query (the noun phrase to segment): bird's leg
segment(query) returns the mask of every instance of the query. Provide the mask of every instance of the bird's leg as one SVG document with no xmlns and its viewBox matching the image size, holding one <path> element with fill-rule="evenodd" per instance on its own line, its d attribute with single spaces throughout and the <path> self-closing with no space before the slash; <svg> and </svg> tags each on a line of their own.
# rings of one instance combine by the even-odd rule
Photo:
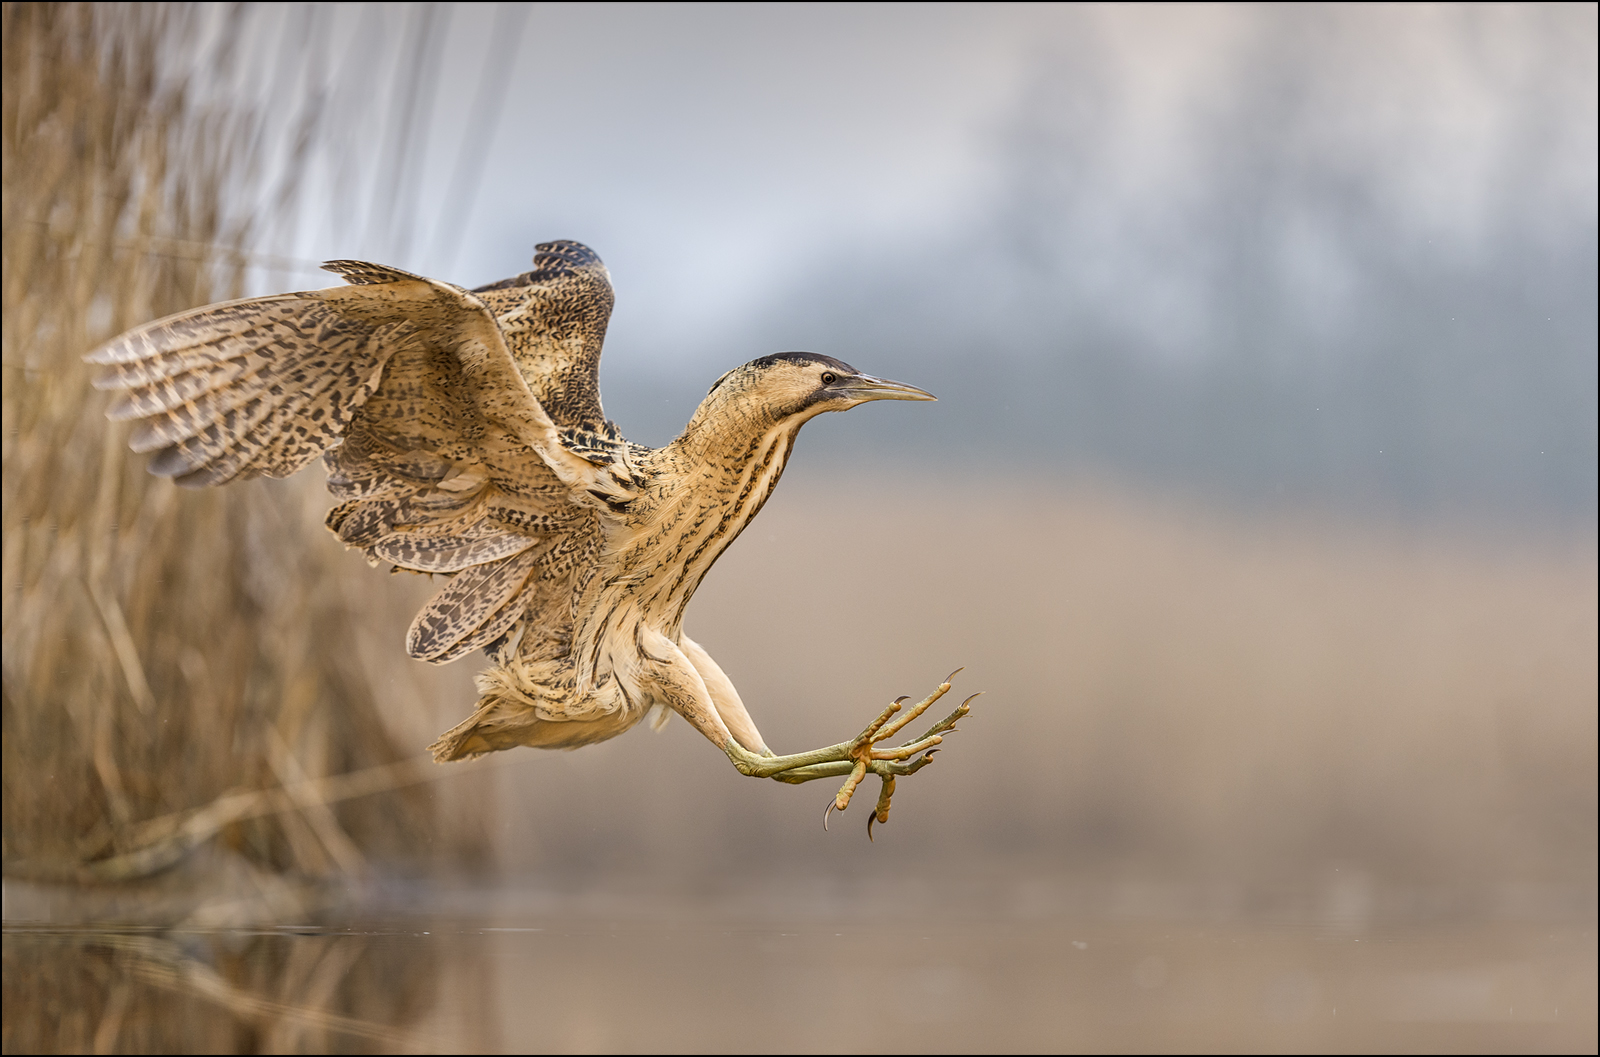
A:
<svg viewBox="0 0 1600 1057">
<path fill-rule="evenodd" d="M 912 774 L 930 762 L 932 753 L 961 718 L 968 714 L 975 694 L 917 738 L 894 747 L 878 747 L 925 712 L 949 691 L 954 671 L 929 696 L 902 712 L 903 696 L 892 703 L 851 741 L 807 752 L 783 756 L 764 756 L 749 752 L 730 738 L 724 749 L 741 773 L 796 784 L 823 778 L 845 776 L 847 780 L 830 803 L 828 812 L 847 809 L 858 785 L 870 771 L 885 782 L 873 815 L 876 822 L 886 822 L 895 777 Z"/>
<path fill-rule="evenodd" d="M 772 755 L 744 706 L 738 693 L 732 682 L 705 650 L 686 635 L 680 635 L 678 644 L 684 655 L 699 674 L 704 683 L 714 708 L 729 732 L 742 747 L 763 756 Z"/>
<path fill-rule="evenodd" d="M 904 696 L 889 704 L 855 739 L 807 752 L 778 756 L 765 748 L 726 677 L 695 643 L 689 642 L 687 650 L 657 634 L 645 636 L 647 650 L 641 669 L 646 678 L 644 688 L 678 712 L 715 745 L 721 747 L 742 774 L 796 784 L 829 777 L 846 777 L 846 782 L 829 804 L 829 811 L 846 809 L 859 783 L 871 772 L 885 781 L 872 819 L 877 822 L 886 821 L 895 777 L 913 774 L 928 764 L 944 737 L 969 710 L 976 693 L 920 736 L 894 747 L 883 745 L 948 693 L 956 669 L 930 695 L 906 709 Z M 714 693 L 711 683 L 724 693 Z"/>
</svg>

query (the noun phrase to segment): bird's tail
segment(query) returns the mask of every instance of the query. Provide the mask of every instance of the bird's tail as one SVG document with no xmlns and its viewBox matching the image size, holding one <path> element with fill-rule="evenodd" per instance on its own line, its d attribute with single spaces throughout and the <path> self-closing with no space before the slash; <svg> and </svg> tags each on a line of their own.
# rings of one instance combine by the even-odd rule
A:
<svg viewBox="0 0 1600 1057">
<path fill-rule="evenodd" d="M 557 749 L 571 749 L 610 739 L 630 729 L 644 717 L 646 711 L 624 707 L 625 701 L 612 680 L 598 690 L 580 690 L 568 679 L 538 677 L 555 675 L 564 667 L 552 662 L 529 662 L 514 658 L 508 664 L 482 671 L 476 680 L 481 696 L 473 715 L 440 736 L 429 748 L 436 762 L 442 763 L 475 758 L 490 752 L 522 746 Z"/>
</svg>

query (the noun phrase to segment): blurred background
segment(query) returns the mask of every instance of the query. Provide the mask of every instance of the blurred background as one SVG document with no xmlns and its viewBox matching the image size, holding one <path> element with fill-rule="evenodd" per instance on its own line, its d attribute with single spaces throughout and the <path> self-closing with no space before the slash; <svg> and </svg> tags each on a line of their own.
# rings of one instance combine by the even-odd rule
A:
<svg viewBox="0 0 1600 1057">
<path fill-rule="evenodd" d="M 1593 1048 L 1597 836 L 1597 42 L 1595 6 L 6 4 L 4 18 L 4 792 L 6 1049 L 675 1048 L 714 1036 L 652 1033 L 585 998 L 595 978 L 653 1017 L 684 1008 L 668 947 L 625 946 L 638 969 L 620 974 L 595 939 L 692 923 L 716 988 L 783 990 L 841 955 L 711 939 L 726 928 L 833 937 L 832 923 L 950 922 L 946 948 L 906 969 L 911 1007 L 965 995 L 1005 1024 L 891 1019 L 891 1043 L 1072 1048 Z M 471 708 L 473 661 L 435 669 L 404 656 L 404 629 L 433 586 L 373 572 L 320 527 L 328 501 L 317 473 L 190 494 L 145 474 L 78 357 L 130 325 L 226 297 L 331 285 L 320 259 L 371 259 L 470 286 L 525 271 L 536 241 L 586 241 L 610 266 L 618 296 L 601 376 L 607 411 L 636 442 L 667 443 L 721 371 L 769 352 L 807 348 L 937 392 L 939 404 L 872 406 L 807 427 L 779 492 L 698 592 L 686 628 L 719 659 L 779 752 L 839 741 L 898 694 L 922 695 L 958 663 L 957 691 L 988 691 L 934 766 L 901 786 L 892 822 L 867 843 L 860 810 L 818 825 L 828 790 L 747 781 L 681 722 L 568 754 L 519 751 L 448 769 L 417 762 L 424 746 Z M 367 921 L 387 913 L 569 931 L 571 946 L 490 948 L 488 940 L 347 940 L 78 938 L 49 929 L 83 923 L 203 928 Z M 973 968 L 1009 952 L 1062 1003 L 1057 1020 L 1000 1015 L 1013 988 Z M 485 981 L 575 964 L 537 1015 Z M 1232 990 L 1183 990 L 1209 966 L 1252 1010 L 1199 1037 L 1172 1027 L 1195 1010 L 1233 1010 Z M 1339 1036 L 1327 1012 L 1355 978 L 1390 982 L 1344 999 L 1389 1031 Z M 1425 935 L 1444 955 L 1391 944 L 1384 966 L 1349 960 L 1361 938 Z M 171 1002 L 228 1013 L 205 1037 Z M 753 993 L 725 1021 L 765 1026 Z"/>
</svg>

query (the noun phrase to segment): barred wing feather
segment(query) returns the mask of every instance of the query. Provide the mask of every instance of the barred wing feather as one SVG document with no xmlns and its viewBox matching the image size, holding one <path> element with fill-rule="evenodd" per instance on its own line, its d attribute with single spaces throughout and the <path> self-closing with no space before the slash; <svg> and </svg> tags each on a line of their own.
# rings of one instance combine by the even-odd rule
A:
<svg viewBox="0 0 1600 1057">
<path fill-rule="evenodd" d="M 599 395 L 599 360 L 614 300 L 609 274 L 600 258 L 585 244 L 564 240 L 538 244 L 532 270 L 514 278 L 477 288 L 472 292 L 491 308 L 501 325 L 507 345 L 527 376 L 529 387 L 554 422 L 560 426 L 603 433 L 606 423 Z"/>
<path fill-rule="evenodd" d="M 404 569 L 456 575 L 418 617 L 407 640 L 412 655 L 440 663 L 505 638 L 535 596 L 546 604 L 544 639 L 561 639 L 569 606 L 552 605 L 552 578 L 571 593 L 572 554 L 593 555 L 599 515 L 571 497 L 617 487 L 594 477 L 604 469 L 568 450 L 513 359 L 495 317 L 479 298 L 456 287 L 377 265 L 342 260 L 326 266 L 349 280 L 350 286 L 228 302 L 158 320 L 125 334 L 87 357 L 104 368 L 93 384 L 121 391 L 108 412 L 115 419 L 139 419 L 129 444 L 139 452 L 156 452 L 150 469 L 191 487 L 264 476 L 285 477 L 323 454 L 330 492 L 343 501 L 329 513 L 327 525 L 348 545 Z"/>
</svg>

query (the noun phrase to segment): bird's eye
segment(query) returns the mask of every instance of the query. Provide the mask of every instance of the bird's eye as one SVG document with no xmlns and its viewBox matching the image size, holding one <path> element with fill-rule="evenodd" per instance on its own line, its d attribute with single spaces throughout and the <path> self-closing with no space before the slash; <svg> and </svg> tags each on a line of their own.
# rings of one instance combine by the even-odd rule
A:
<svg viewBox="0 0 1600 1057">
<path fill-rule="evenodd" d="M 824 372 L 821 376 L 821 381 L 823 385 L 833 385 L 838 379 L 837 375 L 832 372 Z"/>
</svg>

